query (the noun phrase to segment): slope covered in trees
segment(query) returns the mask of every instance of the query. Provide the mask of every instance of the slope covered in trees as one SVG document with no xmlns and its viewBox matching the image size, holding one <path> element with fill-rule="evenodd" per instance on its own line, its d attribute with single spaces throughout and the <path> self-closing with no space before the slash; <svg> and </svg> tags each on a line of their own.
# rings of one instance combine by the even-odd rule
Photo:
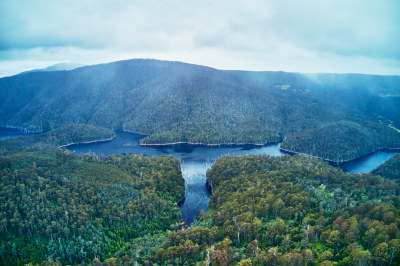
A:
<svg viewBox="0 0 400 266">
<path fill-rule="evenodd" d="M 341 163 L 341 162 L 354 159 L 381 149 L 389 148 L 393 145 L 400 148 L 400 141 L 399 134 L 395 131 L 390 129 L 383 125 L 373 125 L 364 122 L 364 124 L 347 121 L 340 121 L 323 124 L 311 129 L 305 130 L 296 134 L 290 135 L 282 142 L 281 149 L 300 152 Z M 357 146 L 357 149 L 352 148 Z"/>
<path fill-rule="evenodd" d="M 130 262 L 148 265 L 155 263 L 163 265 L 169 264 L 178 265 L 332 265 L 336 262 L 342 265 L 399 265 L 400 257 L 400 212 L 399 185 L 393 181 L 369 174 L 361 175 L 346 174 L 322 161 L 301 155 L 278 157 L 271 157 L 263 155 L 252 155 L 237 157 L 224 157 L 218 160 L 207 173 L 208 179 L 213 188 L 208 212 L 202 214 L 198 221 L 187 230 L 173 232 L 154 238 L 141 238 L 133 242 L 130 248 L 120 252 L 131 259 Z"/>
<path fill-rule="evenodd" d="M 181 142 L 204 143 L 262 143 L 284 141 L 283 145 L 298 152 L 321 154 L 327 159 L 338 161 L 351 159 L 381 147 L 399 148 L 400 139 L 400 111 L 399 76 L 389 76 L 330 74 L 307 74 L 276 72 L 223 71 L 206 67 L 175 62 L 151 60 L 129 60 L 107 64 L 83 67 L 70 71 L 62 71 L 29 73 L 0 79 L 0 124 L 20 127 L 32 131 L 42 132 L 56 128 L 63 124 L 78 123 L 97 125 L 111 129 L 122 129 L 147 135 L 142 143 L 168 143 Z M 341 137 L 348 137 L 345 148 L 351 152 L 342 155 Z M 349 129 L 361 134 L 352 137 L 340 131 Z M 318 132 L 321 128 L 323 132 L 332 130 L 340 134 L 330 134 L 328 138 Z M 314 142 L 312 149 L 303 145 L 301 141 Z M 367 140 L 367 147 L 362 146 L 356 139 Z M 322 139 L 328 140 L 329 151 L 326 144 Z"/>
<path fill-rule="evenodd" d="M 400 178 L 400 154 L 397 154 L 397 155 L 393 157 L 373 170 L 372 173 L 376 175 L 380 175 L 387 178 L 391 179 L 395 179 L 399 180 Z"/>
<path fill-rule="evenodd" d="M 44 133 L 27 136 L 23 136 L 5 139 L 0 142 L 0 155 L 14 152 L 18 152 L 22 150 L 34 149 L 44 145 L 57 146 L 65 146 L 70 144 L 110 140 L 114 138 L 116 134 L 112 130 L 92 125 L 76 124 L 66 124 L 68 125 L 63 125 L 56 129 Z"/>
<path fill-rule="evenodd" d="M 154 158 L 137 155 L 114 155 L 104 159 L 90 154 L 79 156 L 66 150 L 48 146 L 44 149 L 16 153 L 0 157 L 0 265 L 13 265 L 46 261 L 58 261 L 65 265 L 91 262 L 94 258 L 105 260 L 111 257 L 133 239 L 148 234 L 155 234 L 178 226 L 181 215 L 176 202 L 184 197 L 184 181 L 181 174 L 179 161 L 171 156 L 165 156 Z"/>
</svg>

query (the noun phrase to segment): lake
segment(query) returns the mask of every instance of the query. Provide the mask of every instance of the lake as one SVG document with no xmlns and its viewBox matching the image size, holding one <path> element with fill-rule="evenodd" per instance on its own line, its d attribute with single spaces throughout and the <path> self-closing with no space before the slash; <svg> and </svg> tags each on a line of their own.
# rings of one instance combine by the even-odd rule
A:
<svg viewBox="0 0 400 266">
<path fill-rule="evenodd" d="M 23 132 L 18 129 L 8 128 L 4 127 L 0 127 L 0 140 L 1 140 L 5 138 L 14 137 L 16 136 L 27 135 L 27 134 Z"/>
<path fill-rule="evenodd" d="M 348 173 L 352 173 L 353 172 L 358 174 L 363 173 L 368 173 L 397 154 L 399 152 L 389 152 L 379 151 L 369 155 L 365 156 L 349 162 L 341 164 L 340 166 L 344 171 Z"/>
<path fill-rule="evenodd" d="M 174 147 L 166 147 L 162 146 L 152 147 L 139 145 L 139 141 L 142 136 L 137 134 L 124 132 L 117 132 L 117 136 L 113 141 L 106 142 L 72 145 L 67 148 L 78 153 L 86 153 L 90 151 L 99 154 L 106 155 L 120 153 L 134 153 L 149 156 L 171 155 L 181 160 L 181 166 L 182 174 L 185 180 L 185 189 L 186 197 L 184 201 L 180 206 L 183 220 L 187 226 L 191 224 L 201 210 L 207 210 L 210 194 L 206 184 L 206 172 L 217 159 L 224 155 L 264 154 L 265 153 L 272 156 L 280 156 L 284 154 L 279 150 L 279 144 L 255 147 L 211 147 L 184 145 L 178 145 Z"/>
<path fill-rule="evenodd" d="M 180 207 L 185 224 L 191 224 L 201 210 L 206 210 L 208 205 L 210 194 L 206 185 L 206 172 L 217 159 L 224 155 L 266 154 L 273 156 L 281 156 L 284 154 L 279 150 L 280 144 L 276 144 L 264 146 L 230 147 L 213 147 L 182 145 L 172 147 L 156 146 L 158 147 L 140 146 L 139 141 L 142 136 L 137 134 L 124 132 L 117 132 L 117 136 L 113 141 L 87 144 L 73 145 L 67 148 L 78 153 L 86 153 L 91 151 L 97 154 L 102 154 L 106 156 L 110 154 L 121 153 L 135 153 L 150 156 L 157 156 L 169 154 L 181 160 L 181 166 L 182 174 L 185 180 L 185 186 L 186 198 Z M 343 170 L 349 173 L 353 172 L 358 173 L 368 173 L 376 167 L 396 154 L 395 152 L 376 152 L 376 153 L 363 157 L 359 160 L 342 165 L 341 166 Z"/>
<path fill-rule="evenodd" d="M 143 146 L 139 146 L 139 141 L 143 136 L 137 134 L 124 132 L 118 132 L 116 137 L 113 141 L 74 145 L 67 148 L 78 153 L 86 153 L 90 151 L 100 155 L 106 156 L 110 154 L 127 153 L 134 153 L 149 156 L 171 155 L 181 160 L 181 166 L 182 174 L 185 180 L 185 188 L 186 196 L 185 200 L 180 206 L 184 222 L 187 225 L 191 224 L 201 210 L 206 210 L 208 205 L 210 194 L 206 185 L 206 172 L 217 159 L 224 155 L 266 154 L 273 156 L 281 156 L 284 154 L 279 150 L 280 144 L 276 144 L 264 146 L 216 147 L 211 147 L 182 145 L 171 147 L 159 146 L 155 147 Z M 340 166 L 343 170 L 349 173 L 368 173 L 381 164 L 395 155 L 397 152 L 376 152 Z M 13 129 L 0 128 L 0 139 L 13 136 L 26 135 L 21 132 Z"/>
</svg>

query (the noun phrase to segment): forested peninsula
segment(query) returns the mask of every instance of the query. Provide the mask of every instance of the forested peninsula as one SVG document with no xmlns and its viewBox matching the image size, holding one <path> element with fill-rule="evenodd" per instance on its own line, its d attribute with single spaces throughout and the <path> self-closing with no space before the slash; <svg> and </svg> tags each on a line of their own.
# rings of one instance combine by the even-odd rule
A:
<svg viewBox="0 0 400 266">
<path fill-rule="evenodd" d="M 114 131 L 106 128 L 91 125 L 79 124 L 66 124 L 68 125 L 63 125 L 56 129 L 39 134 L 34 134 L 30 136 L 22 136 L 4 139 L 0 143 L 0 155 L 9 153 L 38 148 L 41 146 L 47 145 L 59 147 L 64 147 L 75 144 L 89 143 L 107 141 L 114 139 L 116 135 Z"/>
<path fill-rule="evenodd" d="M 276 72 L 224 71 L 202 66 L 176 62 L 142 59 L 83 67 L 68 71 L 33 72 L 0 79 L 0 113 L 0 125 L 16 127 L 32 132 L 46 132 L 67 124 L 81 124 L 94 125 L 113 130 L 123 130 L 143 134 L 142 144 L 189 143 L 216 144 L 236 144 L 243 143 L 260 144 L 282 142 L 282 148 L 312 155 L 336 162 L 350 160 L 382 148 L 400 148 L 400 98 L 398 92 L 400 77 L 350 74 L 309 74 Z"/>
</svg>

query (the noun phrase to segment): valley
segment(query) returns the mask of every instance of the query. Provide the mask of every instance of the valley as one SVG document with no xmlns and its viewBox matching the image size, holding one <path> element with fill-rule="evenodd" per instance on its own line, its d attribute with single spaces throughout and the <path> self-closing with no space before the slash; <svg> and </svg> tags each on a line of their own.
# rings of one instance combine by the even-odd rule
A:
<svg viewBox="0 0 400 266">
<path fill-rule="evenodd" d="M 30 132 L 41 132 L 55 129 L 64 124 L 90 124 L 113 130 L 122 130 L 143 134 L 142 144 L 194 143 L 211 144 L 265 144 L 282 142 L 282 148 L 323 158 L 338 163 L 354 159 L 384 148 L 400 148 L 400 133 L 393 128 L 400 128 L 399 97 L 379 97 L 380 94 L 396 94 L 400 78 L 395 76 L 360 75 L 356 74 L 309 74 L 277 72 L 228 71 L 178 62 L 141 59 L 122 61 L 79 68 L 69 71 L 35 72 L 0 79 L 0 93 L 5 96 L 0 99 L 0 125 L 17 127 Z"/>
<path fill-rule="evenodd" d="M 0 79 L 0 92 L 7 97 L 0 98 L 1 124 L 15 128 L 0 128 L 0 176 L 2 183 L 0 194 L 0 264 L 52 263 L 57 264 L 126 265 L 314 265 L 395 264 L 400 260 L 399 223 L 399 176 L 398 153 L 400 146 L 398 97 L 375 97 L 395 93 L 400 77 L 347 74 L 307 74 L 276 72 L 225 71 L 185 63 L 151 60 L 130 60 L 85 67 L 67 71 L 33 72 Z"/>
</svg>

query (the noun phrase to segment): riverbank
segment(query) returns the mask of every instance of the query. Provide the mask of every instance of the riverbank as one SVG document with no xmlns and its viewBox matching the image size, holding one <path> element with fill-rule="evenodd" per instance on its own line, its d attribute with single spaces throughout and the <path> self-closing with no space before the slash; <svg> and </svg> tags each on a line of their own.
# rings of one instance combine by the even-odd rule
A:
<svg viewBox="0 0 400 266">
<path fill-rule="evenodd" d="M 179 142 L 161 143 L 139 143 L 140 146 L 145 147 L 156 147 L 154 148 L 161 147 L 172 148 L 177 146 L 208 147 L 224 147 L 233 148 L 246 146 L 251 147 L 260 147 L 277 144 L 281 144 L 282 142 L 255 143 L 223 143 L 217 144 L 213 143 L 183 142 L 177 141 Z M 343 164 L 359 160 L 378 152 L 382 151 L 383 152 L 387 151 L 388 152 L 400 152 L 400 148 L 381 148 L 371 152 L 355 158 L 344 160 L 338 161 L 322 157 L 301 152 L 298 152 L 291 150 L 279 147 L 278 146 L 279 150 L 284 153 L 293 155 L 294 154 L 301 154 L 309 156 L 323 160 L 334 166 L 339 166 Z M 147 135 L 145 134 L 127 130 L 123 130 L 121 131 L 136 134 L 146 137 Z"/>
<path fill-rule="evenodd" d="M 0 128 L 8 129 L 17 131 L 22 132 L 25 134 L 39 134 L 43 132 L 41 131 L 30 131 L 25 128 L 17 126 L 12 126 L 6 125 L 8 126 L 1 125 Z"/>
<path fill-rule="evenodd" d="M 381 148 L 371 152 L 355 158 L 345 160 L 337 161 L 321 157 L 304 153 L 300 152 L 298 152 L 286 149 L 280 147 L 279 149 L 283 152 L 291 155 L 298 154 L 306 155 L 311 157 L 320 159 L 325 161 L 332 165 L 337 166 L 344 165 L 342 164 L 353 162 L 362 159 L 371 155 L 377 152 L 400 152 L 400 148 Z"/>
<path fill-rule="evenodd" d="M 145 146 L 155 146 L 153 147 L 162 146 L 169 146 L 184 145 L 188 145 L 210 147 L 228 147 L 247 146 L 264 146 L 274 144 L 278 144 L 276 143 L 264 143 L 266 144 L 258 143 L 232 143 L 212 144 L 201 143 L 185 142 L 174 142 L 172 143 L 150 143 L 152 144 L 146 143 L 141 143 L 138 145 Z"/>
<path fill-rule="evenodd" d="M 180 199 L 175 203 L 179 206 L 181 206 L 184 202 L 186 198 L 186 194 L 182 199 Z"/>
<path fill-rule="evenodd" d="M 107 139 L 96 140 L 84 142 L 78 142 L 70 143 L 59 146 L 57 147 L 62 148 L 68 147 L 73 145 L 88 144 L 93 143 L 106 142 L 114 140 L 117 137 L 115 136 L 112 137 Z"/>
<path fill-rule="evenodd" d="M 210 182 L 209 181 L 208 177 L 206 180 L 206 185 L 207 189 L 211 195 L 213 192 L 213 188 Z"/>
<path fill-rule="evenodd" d="M 179 145 L 190 145 L 198 147 L 231 147 L 248 146 L 259 147 L 276 144 L 279 144 L 280 142 L 255 143 L 212 143 L 190 142 L 186 142 L 176 141 L 178 142 L 158 143 L 139 143 L 140 146 L 155 147 L 165 146 L 166 147 L 171 147 Z M 133 131 L 125 130 L 123 128 L 122 132 L 126 132 L 140 135 L 144 137 L 146 137 L 149 135 Z"/>
</svg>

